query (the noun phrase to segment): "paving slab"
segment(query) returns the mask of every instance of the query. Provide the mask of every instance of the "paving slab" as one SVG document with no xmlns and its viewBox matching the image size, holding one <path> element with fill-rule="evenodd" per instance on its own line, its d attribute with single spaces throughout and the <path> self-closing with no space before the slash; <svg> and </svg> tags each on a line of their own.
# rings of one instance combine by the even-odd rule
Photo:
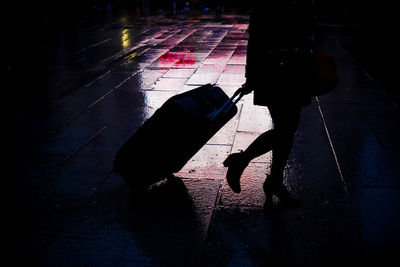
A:
<svg viewBox="0 0 400 267">
<path fill-rule="evenodd" d="M 246 150 L 251 143 L 257 138 L 259 137 L 260 133 L 254 132 L 237 132 L 232 146 L 232 153 L 238 153 Z M 272 159 L 272 152 L 269 152 L 265 154 L 253 159 L 251 162 L 270 164 Z"/>
<path fill-rule="evenodd" d="M 216 200 L 220 184 L 218 181 L 207 179 L 195 180 L 185 179 L 172 183 L 163 183 L 141 196 L 135 196 L 130 194 L 122 180 L 117 176 L 111 176 L 105 183 L 100 186 L 88 205 L 78 214 L 74 223 L 63 232 L 43 258 L 41 263 L 52 266 L 90 265 L 100 263 L 104 266 L 133 266 L 152 266 L 160 264 L 164 266 L 187 266 L 194 265 L 199 261 Z M 64 254 L 66 249 L 69 251 L 68 255 Z"/>
<path fill-rule="evenodd" d="M 186 83 L 187 83 L 187 79 L 185 78 L 166 78 L 160 77 L 162 78 L 158 79 L 156 83 L 154 84 L 152 89 L 155 90 L 178 91 L 181 90 Z"/>
<path fill-rule="evenodd" d="M 220 197 L 219 204 L 224 206 L 228 206 L 251 207 L 263 207 L 265 203 L 265 196 L 263 190 L 263 184 L 266 178 L 267 173 L 269 173 L 269 164 L 263 163 L 250 163 L 248 167 L 245 170 L 241 178 L 241 193 L 239 194 L 234 193 L 229 187 L 225 179 L 223 182 L 222 187 L 220 193 Z"/>
<path fill-rule="evenodd" d="M 201 178 L 207 178 L 221 180 L 225 178 L 225 174 L 226 170 L 222 163 L 229 155 L 231 150 L 231 146 L 227 145 L 219 145 L 207 144 L 198 151 L 176 175 L 180 177 Z"/>
<path fill-rule="evenodd" d="M 272 120 L 266 107 L 258 106 L 253 105 L 252 100 L 252 94 L 251 94 L 243 98 L 243 105 L 241 113 L 241 116 L 238 128 L 238 132 L 249 132 L 262 133 L 272 128 Z"/>
<path fill-rule="evenodd" d="M 165 78 L 190 78 L 196 69 L 195 68 L 189 69 L 185 69 L 178 68 L 174 69 L 171 69 L 166 73 L 162 76 Z"/>
<path fill-rule="evenodd" d="M 207 143 L 207 144 L 218 145 L 226 145 L 231 146 L 233 143 L 236 135 L 237 135 L 236 131 L 239 120 L 240 113 L 241 112 L 239 112 L 233 118 L 216 133 Z M 238 107 L 239 111 L 241 108 L 239 103 Z"/>
</svg>

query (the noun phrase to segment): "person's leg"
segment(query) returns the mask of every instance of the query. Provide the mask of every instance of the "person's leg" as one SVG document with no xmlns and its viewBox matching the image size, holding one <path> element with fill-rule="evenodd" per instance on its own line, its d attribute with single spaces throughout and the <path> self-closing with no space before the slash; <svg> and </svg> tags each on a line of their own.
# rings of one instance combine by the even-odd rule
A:
<svg viewBox="0 0 400 267">
<path fill-rule="evenodd" d="M 299 205 L 299 201 L 292 198 L 289 192 L 283 184 L 283 173 L 292 149 L 293 142 L 300 118 L 301 109 L 301 105 L 290 105 L 285 108 L 274 106 L 270 107 L 270 112 L 274 122 L 275 138 L 272 147 L 272 159 L 271 172 L 264 183 L 263 188 L 266 195 L 266 206 L 272 205 L 272 195 L 279 197 L 279 203 L 281 206 L 294 207 Z"/>
<path fill-rule="evenodd" d="M 241 153 L 235 153 L 230 155 L 224 162 L 224 166 L 229 167 L 227 175 L 227 181 L 233 191 L 238 193 L 241 191 L 240 186 L 240 178 L 244 170 L 251 160 L 268 152 L 272 149 L 273 155 L 270 178 L 269 180 L 275 180 L 273 184 L 282 184 L 283 176 L 283 172 L 290 154 L 294 138 L 299 121 L 301 109 L 301 105 L 284 105 L 280 103 L 276 105 L 271 105 L 268 107 L 274 124 L 274 128 L 260 135 L 256 140 L 252 142 L 246 150 Z"/>
<path fill-rule="evenodd" d="M 272 154 L 271 177 L 282 179 L 283 177 L 283 172 L 291 152 L 292 147 L 295 135 L 299 122 L 301 110 L 301 106 L 296 104 L 297 105 L 289 105 L 285 106 L 281 105 L 272 105 L 268 107 L 274 124 L 274 136 L 272 144 Z"/>
<path fill-rule="evenodd" d="M 276 130 L 272 129 L 270 130 L 265 132 L 256 138 L 243 153 L 243 157 L 249 162 L 255 158 L 260 156 L 270 151 L 273 147 L 273 145 L 275 137 L 275 131 Z"/>
<path fill-rule="evenodd" d="M 244 170 L 247 166 L 251 160 L 266 153 L 270 151 L 273 147 L 275 136 L 275 131 L 276 130 L 272 129 L 260 135 L 257 139 L 252 142 L 246 150 L 241 153 L 234 153 L 229 156 L 224 162 L 224 166 L 228 167 L 227 178 L 228 183 L 230 187 L 234 192 L 238 193 L 241 191 L 240 186 L 240 178 Z"/>
</svg>

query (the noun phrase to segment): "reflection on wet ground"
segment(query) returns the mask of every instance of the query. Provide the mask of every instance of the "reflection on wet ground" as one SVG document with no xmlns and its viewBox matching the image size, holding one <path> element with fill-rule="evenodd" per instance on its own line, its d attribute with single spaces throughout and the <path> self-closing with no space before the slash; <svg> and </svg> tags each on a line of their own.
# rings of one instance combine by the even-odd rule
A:
<svg viewBox="0 0 400 267">
<path fill-rule="evenodd" d="M 10 155 L 5 172 L 10 179 L 17 231 L 15 240 L 17 263 L 57 266 L 90 265 L 190 266 L 197 265 L 213 266 L 244 265 L 254 266 L 277 265 L 354 265 L 372 260 L 393 259 L 393 249 L 398 243 L 400 218 L 397 214 L 399 200 L 398 165 L 398 117 L 362 70 L 340 46 L 340 33 L 322 29 L 321 39 L 325 49 L 336 56 L 341 73 L 341 83 L 334 93 L 320 98 L 304 111 L 291 158 L 285 174 L 285 183 L 305 204 L 298 210 L 263 210 L 264 197 L 261 186 L 269 170 L 272 154 L 268 153 L 254 160 L 244 172 L 242 194 L 236 195 L 230 190 L 224 179 L 226 171 L 221 162 L 231 153 L 244 149 L 261 133 L 273 127 L 268 109 L 252 105 L 252 95 L 245 96 L 238 104 L 239 111 L 176 175 L 179 180 L 165 181 L 155 187 L 146 195 L 132 196 L 123 180 L 111 171 L 113 158 L 119 148 L 168 98 L 207 83 L 216 83 L 230 96 L 244 81 L 248 32 L 248 17 L 244 15 L 225 15 L 218 19 L 211 15 L 166 17 L 162 16 L 135 17 L 128 14 L 105 18 L 101 24 L 87 24 L 69 31 L 73 38 L 59 30 L 56 47 L 48 55 L 45 104 L 13 114 L 7 134 L 11 140 L 7 146 Z M 381 118 L 386 118 L 391 127 L 383 123 Z"/>
</svg>

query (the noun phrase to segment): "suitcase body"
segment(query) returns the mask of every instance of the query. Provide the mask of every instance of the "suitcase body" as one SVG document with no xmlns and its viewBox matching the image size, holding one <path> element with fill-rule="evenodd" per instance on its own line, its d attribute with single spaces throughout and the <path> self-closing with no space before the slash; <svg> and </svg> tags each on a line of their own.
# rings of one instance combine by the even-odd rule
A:
<svg viewBox="0 0 400 267">
<path fill-rule="evenodd" d="M 174 96 L 167 100 L 133 135 L 121 148 L 116 154 L 114 162 L 114 171 L 120 174 L 131 187 L 142 188 L 148 186 L 165 178 L 169 175 L 179 171 L 201 147 L 203 147 L 212 136 L 238 112 L 235 104 L 239 99 L 234 102 L 218 87 L 208 84 L 182 94 Z"/>
</svg>

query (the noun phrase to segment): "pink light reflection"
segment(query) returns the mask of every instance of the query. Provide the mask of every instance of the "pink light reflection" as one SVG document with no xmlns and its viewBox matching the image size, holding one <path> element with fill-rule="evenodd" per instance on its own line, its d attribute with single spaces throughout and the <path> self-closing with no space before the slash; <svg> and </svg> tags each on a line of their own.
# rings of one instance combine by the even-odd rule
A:
<svg viewBox="0 0 400 267">
<path fill-rule="evenodd" d="M 184 54 L 169 52 L 166 53 L 159 57 L 159 59 L 162 65 L 168 65 L 172 63 L 176 63 L 174 64 L 178 66 L 180 65 L 182 66 L 193 65 L 197 62 L 196 61 L 193 55 L 189 53 L 188 54 Z"/>
</svg>

